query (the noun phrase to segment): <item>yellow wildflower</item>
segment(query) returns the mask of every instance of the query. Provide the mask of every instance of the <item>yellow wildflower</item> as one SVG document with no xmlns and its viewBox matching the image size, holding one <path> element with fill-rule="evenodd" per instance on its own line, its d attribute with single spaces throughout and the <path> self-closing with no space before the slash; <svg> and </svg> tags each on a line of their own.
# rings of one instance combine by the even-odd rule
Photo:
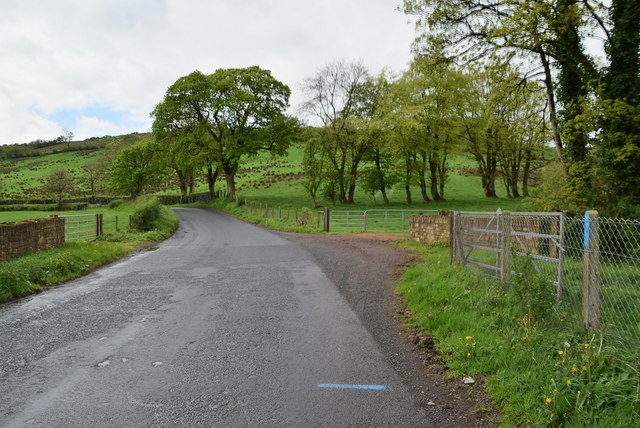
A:
<svg viewBox="0 0 640 428">
<path fill-rule="evenodd" d="M 590 344 L 586 343 L 582 346 L 584 346 L 584 349 L 588 349 L 590 346 Z"/>
<path fill-rule="evenodd" d="M 579 369 L 578 368 L 574 366 L 571 371 L 573 372 L 571 373 L 575 373 L 574 374 L 579 372 Z"/>
<path fill-rule="evenodd" d="M 552 401 L 552 399 L 548 397 L 545 398 L 545 403 L 550 404 Z"/>
<path fill-rule="evenodd" d="M 471 355 L 471 353 L 467 353 L 467 357 L 470 357 Z"/>
<path fill-rule="evenodd" d="M 466 336 L 466 338 L 464 339 L 468 340 L 472 340 L 473 338 L 473 336 Z"/>
<path fill-rule="evenodd" d="M 572 381 L 571 380 L 567 380 L 566 383 L 567 385 L 571 385 L 572 383 Z"/>
<path fill-rule="evenodd" d="M 564 355 L 564 351 L 563 350 L 559 350 L 558 353 L 558 355 L 562 355 L 560 356 Z"/>
</svg>

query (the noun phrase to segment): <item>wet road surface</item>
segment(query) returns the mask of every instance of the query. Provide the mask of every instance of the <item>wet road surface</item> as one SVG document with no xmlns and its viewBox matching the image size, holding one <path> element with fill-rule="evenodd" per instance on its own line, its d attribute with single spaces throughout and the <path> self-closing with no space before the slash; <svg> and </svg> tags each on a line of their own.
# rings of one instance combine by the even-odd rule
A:
<svg viewBox="0 0 640 428">
<path fill-rule="evenodd" d="M 174 426 L 230 427 L 385 426 L 406 427 L 435 426 L 379 350 L 378 345 L 308 251 L 291 240 L 223 214 L 200 209 L 176 209 L 182 223 L 174 237 L 160 244 L 157 250 L 144 252 L 99 270 L 83 278 L 25 299 L 0 306 L 0 426 L 70 427 L 105 426 L 121 427 Z"/>
</svg>

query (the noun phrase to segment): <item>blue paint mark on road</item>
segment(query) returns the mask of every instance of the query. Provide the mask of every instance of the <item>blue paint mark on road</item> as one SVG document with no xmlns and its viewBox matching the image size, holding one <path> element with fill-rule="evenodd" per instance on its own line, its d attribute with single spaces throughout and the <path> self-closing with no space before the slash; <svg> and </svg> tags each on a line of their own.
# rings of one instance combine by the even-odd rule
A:
<svg viewBox="0 0 640 428">
<path fill-rule="evenodd" d="M 317 387 L 322 388 L 329 388 L 350 389 L 373 390 L 384 390 L 387 388 L 383 385 L 365 385 L 343 384 L 318 384 Z"/>
</svg>

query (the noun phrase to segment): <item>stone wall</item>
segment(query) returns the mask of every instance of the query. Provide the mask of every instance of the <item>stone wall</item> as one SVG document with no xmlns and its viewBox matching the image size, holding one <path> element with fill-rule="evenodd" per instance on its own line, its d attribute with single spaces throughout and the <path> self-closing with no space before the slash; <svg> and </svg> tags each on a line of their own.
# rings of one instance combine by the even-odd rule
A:
<svg viewBox="0 0 640 428">
<path fill-rule="evenodd" d="M 64 234 L 64 219 L 57 217 L 50 217 L 41 219 L 12 223 L 0 223 L 0 261 L 14 259 L 36 251 L 63 246 L 65 241 Z"/>
<path fill-rule="evenodd" d="M 442 212 L 438 215 L 433 216 L 419 215 L 410 217 L 410 238 L 416 241 L 426 243 L 450 243 L 450 216 L 448 212 Z"/>
</svg>

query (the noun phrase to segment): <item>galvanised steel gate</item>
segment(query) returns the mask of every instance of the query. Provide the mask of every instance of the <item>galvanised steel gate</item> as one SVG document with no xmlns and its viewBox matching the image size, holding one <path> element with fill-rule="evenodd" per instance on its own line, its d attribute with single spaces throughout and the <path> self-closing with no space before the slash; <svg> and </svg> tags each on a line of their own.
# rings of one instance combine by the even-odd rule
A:
<svg viewBox="0 0 640 428">
<path fill-rule="evenodd" d="M 385 233 L 408 233 L 410 226 L 409 220 L 411 216 L 418 215 L 438 215 L 438 210 L 397 210 L 374 209 L 370 210 L 327 210 L 329 218 L 328 225 L 329 232 L 362 232 Z"/>
<path fill-rule="evenodd" d="M 103 214 L 88 214 L 86 215 L 64 215 L 59 217 L 64 219 L 65 223 L 65 242 L 73 242 L 75 241 L 84 242 L 92 240 L 103 234 Z"/>
<path fill-rule="evenodd" d="M 515 212 L 498 212 L 453 212 L 451 241 L 452 259 L 463 263 L 477 266 L 496 278 L 505 280 L 512 274 L 511 261 L 514 256 L 532 258 L 534 268 L 556 286 L 558 299 L 562 296 L 563 272 L 565 215 L 561 212 L 537 213 Z"/>
</svg>

